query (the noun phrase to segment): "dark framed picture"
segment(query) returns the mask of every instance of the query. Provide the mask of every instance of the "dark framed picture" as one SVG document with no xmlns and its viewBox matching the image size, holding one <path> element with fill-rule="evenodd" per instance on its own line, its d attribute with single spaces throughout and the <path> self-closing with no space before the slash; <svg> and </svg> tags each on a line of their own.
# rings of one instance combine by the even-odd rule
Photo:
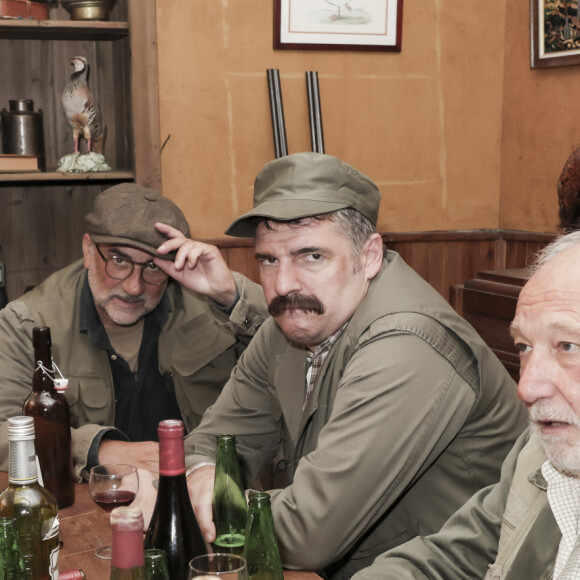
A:
<svg viewBox="0 0 580 580">
<path fill-rule="evenodd" d="M 403 0 L 274 0 L 274 49 L 285 50 L 388 51 L 400 52 L 401 48 Z"/>
<path fill-rule="evenodd" d="M 531 68 L 545 68 L 580 64 L 580 0 L 530 0 L 530 28 Z"/>
</svg>

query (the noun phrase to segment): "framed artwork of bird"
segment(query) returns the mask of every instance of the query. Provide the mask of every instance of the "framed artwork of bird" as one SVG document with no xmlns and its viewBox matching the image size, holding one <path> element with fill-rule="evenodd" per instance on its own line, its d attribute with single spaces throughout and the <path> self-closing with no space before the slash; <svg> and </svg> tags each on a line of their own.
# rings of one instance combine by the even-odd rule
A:
<svg viewBox="0 0 580 580">
<path fill-rule="evenodd" d="M 274 49 L 323 50 L 391 51 L 401 52 L 403 0 L 274 0 Z"/>
<path fill-rule="evenodd" d="M 74 69 L 62 92 L 61 98 L 64 115 L 72 130 L 72 136 L 74 151 L 61 158 L 57 171 L 64 172 L 111 171 L 111 167 L 106 162 L 104 155 L 106 132 L 106 125 L 99 104 L 90 88 L 89 81 L 90 68 L 87 59 L 82 56 L 74 56 L 69 60 Z"/>
</svg>

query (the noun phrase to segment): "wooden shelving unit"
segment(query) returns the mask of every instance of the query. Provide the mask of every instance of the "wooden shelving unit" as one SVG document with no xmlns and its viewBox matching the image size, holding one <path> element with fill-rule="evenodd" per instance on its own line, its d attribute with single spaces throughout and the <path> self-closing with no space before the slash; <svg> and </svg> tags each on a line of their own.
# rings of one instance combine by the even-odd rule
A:
<svg viewBox="0 0 580 580">
<path fill-rule="evenodd" d="M 33 99 L 35 110 L 42 110 L 43 117 L 47 173 L 0 173 L 0 260 L 5 266 L 9 299 L 14 299 L 29 285 L 38 283 L 51 272 L 62 267 L 81 256 L 81 239 L 84 232 L 84 218 L 98 193 L 116 183 L 131 181 L 161 190 L 155 0 L 118 0 L 108 22 L 72 21 L 63 7 L 50 9 L 50 19 L 44 21 L 0 20 L 0 109 L 8 108 L 8 100 L 23 98 Z M 72 132 L 62 113 L 61 93 L 71 74 L 70 57 L 84 55 L 91 66 L 90 86 L 100 104 L 107 126 L 105 156 L 113 171 L 99 173 L 56 173 L 59 158 L 73 151 Z"/>
</svg>

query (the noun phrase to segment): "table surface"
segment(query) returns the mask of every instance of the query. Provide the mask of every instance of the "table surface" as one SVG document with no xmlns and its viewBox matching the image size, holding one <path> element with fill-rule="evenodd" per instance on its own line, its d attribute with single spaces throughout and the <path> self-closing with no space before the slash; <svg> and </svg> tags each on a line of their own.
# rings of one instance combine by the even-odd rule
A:
<svg viewBox="0 0 580 580">
<path fill-rule="evenodd" d="M 95 548 L 105 545 L 111 545 L 111 530 L 109 522 L 109 515 L 95 505 L 90 497 L 87 483 L 75 484 L 75 502 L 72 506 L 59 510 L 61 548 L 60 555 L 60 570 L 82 569 L 86 576 L 87 580 L 103 580 L 110 576 L 110 560 L 103 560 L 94 555 Z M 284 570 L 284 580 L 320 580 L 319 576 L 313 572 Z M 8 483 L 7 473 L 0 471 L 0 490 L 5 488 Z"/>
</svg>

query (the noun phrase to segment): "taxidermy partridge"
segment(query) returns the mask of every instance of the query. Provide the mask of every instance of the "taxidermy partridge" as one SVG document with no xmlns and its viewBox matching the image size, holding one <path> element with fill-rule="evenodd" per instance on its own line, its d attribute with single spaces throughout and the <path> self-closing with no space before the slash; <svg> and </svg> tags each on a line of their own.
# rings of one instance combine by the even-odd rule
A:
<svg viewBox="0 0 580 580">
<path fill-rule="evenodd" d="M 70 59 L 70 63 L 74 66 L 74 70 L 62 93 L 62 103 L 65 116 L 73 131 L 75 153 L 79 153 L 79 139 L 81 135 L 87 142 L 87 152 L 103 153 L 106 128 L 99 105 L 91 93 L 89 85 L 89 66 L 85 57 L 77 56 Z"/>
<path fill-rule="evenodd" d="M 580 148 L 577 148 L 569 157 L 564 166 L 557 185 L 559 209 L 560 226 L 566 233 L 580 228 Z"/>
</svg>

